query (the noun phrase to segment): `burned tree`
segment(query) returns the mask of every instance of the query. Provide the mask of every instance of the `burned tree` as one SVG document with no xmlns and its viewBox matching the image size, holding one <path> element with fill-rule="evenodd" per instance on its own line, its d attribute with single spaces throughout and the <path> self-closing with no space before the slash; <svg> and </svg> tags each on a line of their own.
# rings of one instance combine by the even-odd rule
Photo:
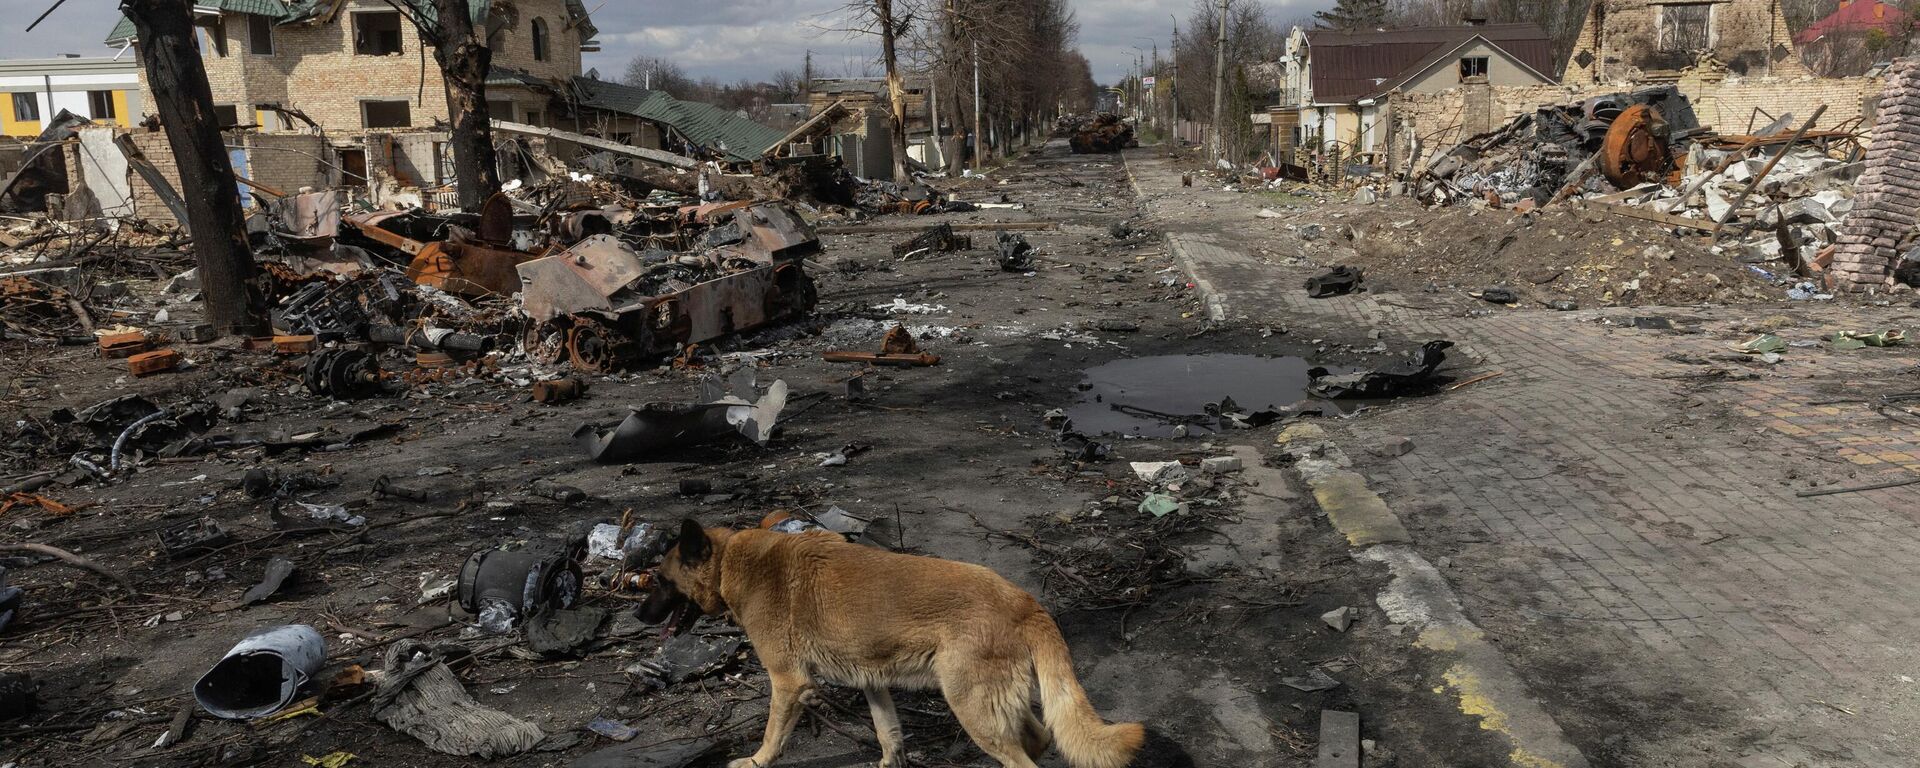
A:
<svg viewBox="0 0 1920 768">
<path fill-rule="evenodd" d="M 910 180 L 906 170 L 907 148 L 907 117 L 905 107 L 904 90 L 899 71 L 896 50 L 896 38 L 899 33 L 896 27 L 892 0 L 875 0 L 876 13 L 883 40 L 883 53 L 892 119 L 891 136 L 894 157 L 893 170 L 895 181 L 904 182 Z"/>
<path fill-rule="evenodd" d="M 450 145 L 453 151 L 458 200 L 463 209 L 475 211 L 501 187 L 490 126 L 491 117 L 486 97 L 486 80 L 491 69 L 492 50 L 476 31 L 469 0 L 414 0 L 408 0 L 397 5 L 414 25 L 422 41 L 431 47 L 442 72 L 451 129 Z"/>
<path fill-rule="evenodd" d="M 241 201 L 230 159 L 225 150 L 204 65 L 197 49 L 190 4 L 187 0 L 123 0 L 122 9 L 134 24 L 142 60 L 157 110 L 178 170 L 193 245 L 210 324 L 221 334 L 262 335 L 269 330 L 266 303 L 246 236 Z"/>
</svg>

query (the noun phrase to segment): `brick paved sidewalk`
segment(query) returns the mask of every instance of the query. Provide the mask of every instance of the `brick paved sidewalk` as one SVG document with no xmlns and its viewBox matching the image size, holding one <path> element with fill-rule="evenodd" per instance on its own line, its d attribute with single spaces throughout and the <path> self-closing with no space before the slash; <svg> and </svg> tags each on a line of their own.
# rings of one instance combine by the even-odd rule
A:
<svg viewBox="0 0 1920 768">
<path fill-rule="evenodd" d="M 1498 370 L 1502 375 L 1438 396 L 1327 425 L 1407 523 L 1421 552 L 1442 566 L 1475 621 L 1495 637 L 1555 719 L 1597 766 L 1887 766 L 1920 764 L 1920 654 L 1912 640 L 1920 631 L 1920 486 L 1805 498 L 1796 491 L 1920 476 L 1920 417 L 1866 403 L 1885 392 L 1920 390 L 1920 349 L 1791 348 L 1775 366 L 1728 349 L 1760 325 L 1791 341 L 1817 340 L 1837 330 L 1920 326 L 1920 312 L 1903 306 L 1796 305 L 1773 308 L 1651 308 L 1570 312 L 1503 310 L 1479 317 L 1421 309 L 1432 297 L 1386 294 L 1308 300 L 1298 286 L 1311 269 L 1274 267 L 1252 276 L 1244 249 L 1217 264 L 1197 258 L 1196 271 L 1221 290 L 1229 317 L 1315 329 L 1379 329 L 1399 343 L 1446 337 L 1461 344 L 1451 373 L 1461 380 Z M 1149 200 L 1171 188 L 1163 165 L 1134 161 L 1135 180 Z M 1598 321 L 1660 314 L 1693 331 L 1632 330 Z M 1415 451 L 1389 460 L 1365 450 L 1397 435 L 1413 439 Z M 1169 214 L 1167 228 L 1204 231 L 1203 212 Z M 1214 216 L 1242 217 L 1233 200 L 1210 192 Z"/>
</svg>

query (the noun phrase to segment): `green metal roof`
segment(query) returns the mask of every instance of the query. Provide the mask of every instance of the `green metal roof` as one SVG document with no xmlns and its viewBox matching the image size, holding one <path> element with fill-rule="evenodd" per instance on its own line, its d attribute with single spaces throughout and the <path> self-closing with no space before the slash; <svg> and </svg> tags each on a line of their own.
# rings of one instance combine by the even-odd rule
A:
<svg viewBox="0 0 1920 768">
<path fill-rule="evenodd" d="M 281 0 L 195 0 L 194 7 L 200 9 L 214 9 L 225 12 L 267 16 L 279 19 L 289 14 L 289 6 Z M 133 38 L 137 35 L 134 25 L 130 18 L 122 15 L 116 25 L 105 39 L 109 46 Z"/>
<path fill-rule="evenodd" d="M 277 23 L 285 24 L 310 18 L 326 10 L 328 4 L 322 0 L 295 0 L 291 3 L 280 0 L 195 0 L 195 8 L 216 8 L 220 11 L 273 17 Z M 583 41 L 593 38 L 597 33 L 581 0 L 566 0 L 569 14 L 580 21 L 575 24 Z M 135 37 L 136 33 L 133 23 L 124 14 L 105 40 L 108 45 L 115 45 Z M 490 12 L 492 0 L 467 0 L 476 27 L 483 27 Z M 437 19 L 437 9 L 433 0 L 408 0 L 420 11 L 423 18 L 429 21 Z"/>
<path fill-rule="evenodd" d="M 669 127 L 690 142 L 706 149 L 719 152 L 738 162 L 753 162 L 785 137 L 783 132 L 758 123 L 731 111 L 707 103 L 678 100 L 663 92 L 576 76 L 573 81 L 581 103 L 589 107 L 628 114 Z"/>
<path fill-rule="evenodd" d="M 548 82 L 526 72 L 495 67 L 490 70 L 485 85 L 490 86 L 524 86 L 546 90 L 551 93 L 553 89 Z"/>
</svg>

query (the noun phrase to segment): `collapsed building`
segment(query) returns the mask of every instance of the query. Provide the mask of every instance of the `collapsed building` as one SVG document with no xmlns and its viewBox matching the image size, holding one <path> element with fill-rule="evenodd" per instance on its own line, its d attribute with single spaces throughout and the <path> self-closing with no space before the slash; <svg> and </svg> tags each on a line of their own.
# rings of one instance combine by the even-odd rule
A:
<svg viewBox="0 0 1920 768">
<path fill-rule="evenodd" d="M 1537 40 L 1524 29 L 1482 24 L 1358 34 L 1365 39 L 1295 33 L 1280 68 L 1281 103 L 1264 113 L 1273 145 L 1265 184 L 1291 177 L 1361 192 L 1362 197 L 1409 194 L 1430 205 L 1465 204 L 1527 210 L 1566 201 L 1687 231 L 1708 231 L 1719 241 L 1718 252 L 1784 284 L 1811 285 L 1811 291 L 1871 287 L 1892 281 L 1913 242 L 1912 206 L 1903 207 L 1898 158 L 1918 156 L 1901 121 L 1899 68 L 1882 65 L 1861 76 L 1821 79 L 1803 63 L 1779 4 L 1765 0 L 1681 4 L 1651 0 L 1595 0 L 1564 62 L 1532 67 Z M 1347 56 L 1357 39 L 1378 56 Z"/>
</svg>

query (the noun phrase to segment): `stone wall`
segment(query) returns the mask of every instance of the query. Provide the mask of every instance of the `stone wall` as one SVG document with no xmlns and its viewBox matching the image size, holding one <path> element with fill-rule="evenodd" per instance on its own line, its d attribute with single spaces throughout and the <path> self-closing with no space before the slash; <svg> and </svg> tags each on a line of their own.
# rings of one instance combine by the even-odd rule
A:
<svg viewBox="0 0 1920 768">
<path fill-rule="evenodd" d="M 1867 152 L 1865 170 L 1855 186 L 1854 206 L 1841 226 L 1831 269 L 1835 287 L 1859 291 L 1885 284 L 1900 255 L 1900 244 L 1914 229 L 1920 205 L 1920 57 L 1897 60 L 1890 70 L 1872 131 L 1873 140 Z"/>
</svg>

